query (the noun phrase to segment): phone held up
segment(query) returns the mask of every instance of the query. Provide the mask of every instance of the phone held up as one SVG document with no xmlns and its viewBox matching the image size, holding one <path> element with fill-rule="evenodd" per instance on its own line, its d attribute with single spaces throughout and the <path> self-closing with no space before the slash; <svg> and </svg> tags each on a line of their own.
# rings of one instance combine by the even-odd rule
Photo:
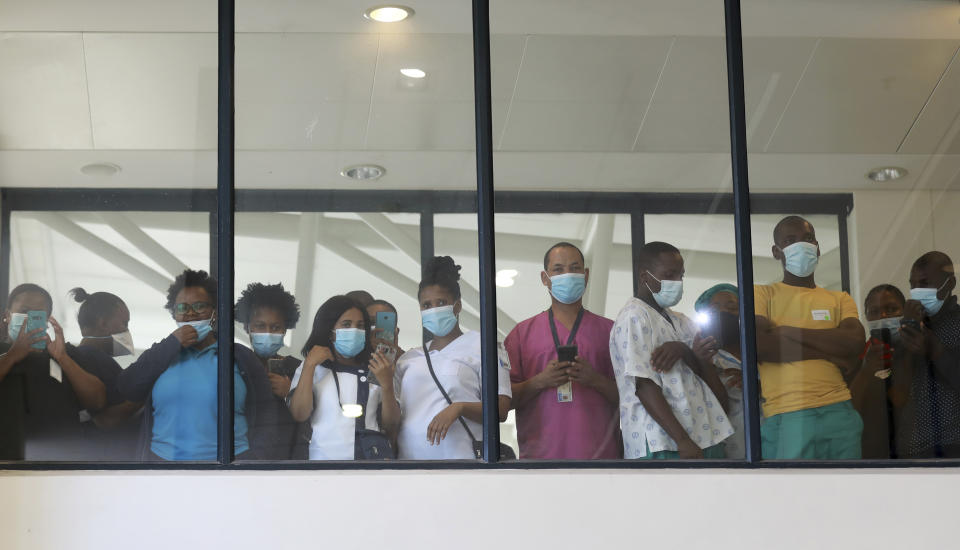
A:
<svg viewBox="0 0 960 550">
<path fill-rule="evenodd" d="M 32 310 L 27 312 L 27 316 L 25 332 L 29 333 L 37 329 L 41 329 L 45 332 L 47 329 L 47 312 L 40 310 Z M 32 348 L 40 350 L 45 350 L 47 346 L 47 340 L 42 340 L 31 345 Z"/>
<path fill-rule="evenodd" d="M 374 326 L 375 328 L 375 336 L 388 342 L 394 342 L 396 335 L 396 327 L 397 317 L 396 313 L 387 311 L 385 312 L 377 312 Z M 396 358 L 396 349 L 382 343 L 378 343 L 376 349 L 392 361 Z"/>
<path fill-rule="evenodd" d="M 573 362 L 577 356 L 578 350 L 577 345 L 558 346 L 558 361 L 562 363 L 567 362 Z M 558 402 L 573 402 L 573 395 L 572 382 L 569 381 L 557 387 L 557 398 Z"/>
</svg>

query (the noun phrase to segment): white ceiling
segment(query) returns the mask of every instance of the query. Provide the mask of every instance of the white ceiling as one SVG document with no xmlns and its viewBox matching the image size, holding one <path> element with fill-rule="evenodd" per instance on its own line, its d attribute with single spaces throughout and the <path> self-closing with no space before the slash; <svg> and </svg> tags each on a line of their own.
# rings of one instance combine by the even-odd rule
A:
<svg viewBox="0 0 960 550">
<path fill-rule="evenodd" d="M 597 190 L 729 190 L 726 73 L 720 4 L 686 1 L 666 2 L 495 2 L 492 11 L 492 88 L 497 185 L 505 189 L 581 189 L 586 181 Z M 465 189 L 474 187 L 472 45 L 468 2 L 418 2 L 414 18 L 395 26 L 370 23 L 359 16 L 356 1 L 300 2 L 238 2 L 236 94 L 237 184 L 242 187 L 339 188 L 351 184 L 337 174 L 345 165 L 372 161 L 387 166 L 387 176 L 372 187 Z M 213 187 L 215 183 L 217 45 L 213 2 L 6 2 L 0 8 L 0 92 L 0 186 Z M 891 188 L 960 186 L 960 70 L 955 59 L 960 42 L 960 4 L 951 1 L 893 0 L 806 2 L 743 2 L 748 133 L 754 190 L 826 190 L 867 188 L 864 172 L 877 165 L 905 165 L 911 174 Z M 124 168 L 117 178 L 99 179 L 79 174 L 80 165 L 109 161 Z M 407 65 L 425 69 L 429 76 L 412 86 L 398 71 Z"/>
</svg>

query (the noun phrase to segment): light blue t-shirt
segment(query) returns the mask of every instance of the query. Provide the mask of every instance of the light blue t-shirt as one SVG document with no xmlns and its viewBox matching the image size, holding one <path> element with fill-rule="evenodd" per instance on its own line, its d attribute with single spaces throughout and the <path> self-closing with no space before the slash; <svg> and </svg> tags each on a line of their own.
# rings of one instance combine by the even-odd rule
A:
<svg viewBox="0 0 960 550">
<path fill-rule="evenodd" d="M 152 391 L 153 413 L 153 425 L 151 451 L 165 460 L 216 460 L 217 453 L 217 343 L 201 350 L 190 348 L 181 350 L 178 359 L 156 380 Z M 247 388 L 235 363 L 234 370 L 235 405 L 234 436 L 235 455 L 249 450 L 247 434 L 248 429 L 245 411 Z"/>
</svg>

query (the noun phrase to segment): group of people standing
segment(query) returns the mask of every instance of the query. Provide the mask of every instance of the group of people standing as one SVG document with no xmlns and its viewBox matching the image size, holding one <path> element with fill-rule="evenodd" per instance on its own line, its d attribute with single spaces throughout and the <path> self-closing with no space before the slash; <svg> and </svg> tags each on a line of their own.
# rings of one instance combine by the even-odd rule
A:
<svg viewBox="0 0 960 550">
<path fill-rule="evenodd" d="M 583 298 L 591 273 L 576 245 L 561 241 L 545 251 L 541 280 L 550 299 L 550 308 L 517 324 L 498 348 L 497 359 L 499 421 L 515 408 L 520 459 L 594 459 L 741 458 L 745 455 L 738 287 L 716 284 L 696 299 L 697 321 L 674 310 L 683 298 L 684 259 L 678 249 L 665 242 L 648 242 L 636 253 L 636 292 L 613 321 L 584 309 Z M 449 257 L 433 257 L 424 267 L 418 290 L 423 346 L 400 350 L 396 307 L 361 290 L 331 297 L 319 307 L 299 356 L 281 355 L 286 335 L 301 320 L 297 299 L 279 284 L 252 283 L 241 293 L 233 315 L 245 330 L 250 345 L 234 344 L 234 454 L 238 460 L 470 459 L 479 457 L 482 431 L 480 334 L 461 328 L 460 267 Z M 953 295 L 956 279 L 950 259 L 940 252 L 925 253 L 912 266 L 910 300 L 893 285 L 880 285 L 866 295 L 866 331 L 850 295 L 817 287 L 814 277 L 820 250 L 812 224 L 791 215 L 775 226 L 772 254 L 783 266 L 783 281 L 754 287 L 762 409 L 762 454 L 768 459 L 832 459 L 960 456 L 960 306 Z M 204 271 L 186 270 L 170 284 L 165 306 L 176 326 L 168 336 L 137 355 L 129 329 L 130 311 L 115 294 L 74 289 L 82 338 L 77 346 L 65 342 L 48 293 L 38 285 L 22 284 L 11 291 L 2 319 L 6 341 L 0 345 L 0 460 L 92 460 L 207 461 L 217 458 L 217 283 Z"/>
</svg>

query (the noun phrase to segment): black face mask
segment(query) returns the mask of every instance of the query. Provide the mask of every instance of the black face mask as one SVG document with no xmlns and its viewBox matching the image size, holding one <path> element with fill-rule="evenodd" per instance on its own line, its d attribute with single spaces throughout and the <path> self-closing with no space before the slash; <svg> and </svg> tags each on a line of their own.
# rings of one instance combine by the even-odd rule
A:
<svg viewBox="0 0 960 550">
<path fill-rule="evenodd" d="M 713 336 L 717 341 L 720 347 L 739 346 L 740 337 L 739 316 L 726 312 L 712 312 L 708 324 L 704 327 L 703 336 Z"/>
</svg>

